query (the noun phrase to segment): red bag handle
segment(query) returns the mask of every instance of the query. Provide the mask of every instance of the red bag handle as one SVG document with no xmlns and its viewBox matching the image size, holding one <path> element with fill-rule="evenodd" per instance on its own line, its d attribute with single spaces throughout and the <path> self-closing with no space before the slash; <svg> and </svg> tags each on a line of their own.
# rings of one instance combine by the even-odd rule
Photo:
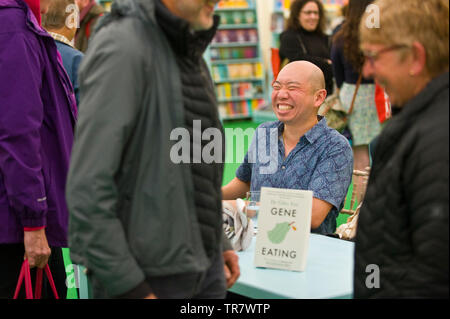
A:
<svg viewBox="0 0 450 319">
<path fill-rule="evenodd" d="M 27 259 L 25 259 L 22 265 L 17 285 L 15 290 L 14 299 L 17 299 L 23 281 L 25 281 L 25 287 L 26 299 L 33 299 L 32 285 L 30 272 L 29 263 Z M 42 290 L 43 269 L 38 268 L 36 274 L 36 281 L 34 299 L 40 299 Z M 48 279 L 54 295 L 55 299 L 59 299 L 59 298 L 49 266 L 48 267 L 48 263 L 44 268 L 44 270 Z"/>
</svg>

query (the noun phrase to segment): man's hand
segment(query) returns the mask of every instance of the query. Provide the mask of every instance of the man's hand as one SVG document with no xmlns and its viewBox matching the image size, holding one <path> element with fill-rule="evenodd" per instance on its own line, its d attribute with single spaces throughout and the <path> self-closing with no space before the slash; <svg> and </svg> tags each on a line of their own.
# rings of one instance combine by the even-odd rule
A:
<svg viewBox="0 0 450 319">
<path fill-rule="evenodd" d="M 28 260 L 30 268 L 37 267 L 42 269 L 47 265 L 51 250 L 48 244 L 47 239 L 45 233 L 45 229 L 39 229 L 41 230 L 29 231 L 24 231 L 24 238 L 25 254 L 24 258 Z"/>
<path fill-rule="evenodd" d="M 233 285 L 239 277 L 240 275 L 240 270 L 238 261 L 238 257 L 234 250 L 228 250 L 223 252 L 224 264 L 224 268 L 225 276 L 227 284 L 227 289 L 232 287 Z"/>
</svg>

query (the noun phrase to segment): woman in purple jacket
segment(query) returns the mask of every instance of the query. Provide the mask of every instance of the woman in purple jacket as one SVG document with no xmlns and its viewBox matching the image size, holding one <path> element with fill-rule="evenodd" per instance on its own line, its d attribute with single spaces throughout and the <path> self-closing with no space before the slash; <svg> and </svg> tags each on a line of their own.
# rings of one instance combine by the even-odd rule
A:
<svg viewBox="0 0 450 319">
<path fill-rule="evenodd" d="M 49 0 L 0 0 L 0 253 L 0 298 L 12 298 L 24 257 L 28 259 L 31 268 L 42 268 L 48 263 L 52 271 L 60 298 L 66 298 L 65 273 L 61 247 L 67 247 L 68 214 L 64 193 L 70 153 L 73 141 L 73 132 L 76 116 L 76 105 L 72 86 L 63 66 L 54 41 L 40 25 L 40 14 L 48 10 Z M 41 296 L 46 297 L 45 287 Z"/>
</svg>

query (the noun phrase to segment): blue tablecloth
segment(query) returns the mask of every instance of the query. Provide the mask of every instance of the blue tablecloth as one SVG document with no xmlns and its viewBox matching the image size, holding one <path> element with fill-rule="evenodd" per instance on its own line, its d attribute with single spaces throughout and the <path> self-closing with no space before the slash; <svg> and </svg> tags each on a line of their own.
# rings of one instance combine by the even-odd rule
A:
<svg viewBox="0 0 450 319">
<path fill-rule="evenodd" d="M 246 251 L 238 252 L 241 276 L 230 291 L 234 293 L 253 298 L 282 298 L 305 299 L 338 298 L 352 298 L 353 288 L 354 243 L 321 235 L 311 234 L 306 270 L 302 272 L 297 272 L 265 268 L 255 268 L 254 262 L 255 237 L 252 244 Z"/>
</svg>

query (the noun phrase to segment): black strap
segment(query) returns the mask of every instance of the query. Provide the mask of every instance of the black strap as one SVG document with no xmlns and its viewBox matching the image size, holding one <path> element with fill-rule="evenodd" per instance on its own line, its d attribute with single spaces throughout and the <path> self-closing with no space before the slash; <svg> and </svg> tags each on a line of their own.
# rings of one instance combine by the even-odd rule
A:
<svg viewBox="0 0 450 319">
<path fill-rule="evenodd" d="M 297 37 L 299 41 L 301 47 L 304 55 L 307 55 L 308 53 L 307 49 L 306 48 L 300 35 L 297 32 Z"/>
</svg>

